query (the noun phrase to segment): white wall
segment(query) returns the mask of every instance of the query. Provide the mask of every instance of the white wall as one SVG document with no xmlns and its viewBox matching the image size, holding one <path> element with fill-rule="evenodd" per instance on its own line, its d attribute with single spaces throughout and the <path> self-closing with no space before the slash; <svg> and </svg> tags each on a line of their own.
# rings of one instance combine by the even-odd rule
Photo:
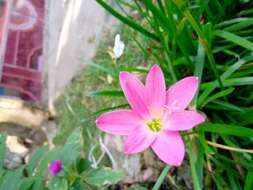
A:
<svg viewBox="0 0 253 190">
<path fill-rule="evenodd" d="M 71 80 L 75 74 L 83 68 L 85 62 L 80 59 L 88 60 L 94 56 L 96 48 L 95 48 L 104 26 L 110 26 L 112 22 L 112 17 L 97 4 L 95 0 L 46 0 L 46 26 L 45 35 L 44 58 L 45 68 L 44 66 L 45 74 L 45 84 L 46 82 L 48 87 L 44 94 L 45 100 L 51 102 L 48 104 L 52 104 L 53 100 L 62 92 L 64 88 Z"/>
</svg>

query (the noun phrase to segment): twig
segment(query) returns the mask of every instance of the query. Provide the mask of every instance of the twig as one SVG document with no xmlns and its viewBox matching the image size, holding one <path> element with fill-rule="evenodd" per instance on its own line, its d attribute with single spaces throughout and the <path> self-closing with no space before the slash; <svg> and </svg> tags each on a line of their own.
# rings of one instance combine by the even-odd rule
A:
<svg viewBox="0 0 253 190">
<path fill-rule="evenodd" d="M 235 151 L 236 152 L 240 152 L 249 153 L 253 154 L 253 149 L 245 149 L 233 147 L 220 144 L 209 141 L 206 141 L 207 143 L 208 144 L 215 147 L 227 150 Z"/>
</svg>

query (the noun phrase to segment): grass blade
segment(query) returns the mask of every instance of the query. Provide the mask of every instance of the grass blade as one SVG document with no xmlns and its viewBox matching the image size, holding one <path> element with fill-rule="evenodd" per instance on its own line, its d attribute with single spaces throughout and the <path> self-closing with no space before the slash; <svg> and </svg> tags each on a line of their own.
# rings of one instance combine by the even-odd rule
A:
<svg viewBox="0 0 253 190">
<path fill-rule="evenodd" d="M 101 91 L 94 91 L 89 93 L 88 96 L 94 97 L 99 96 L 103 96 L 116 97 L 120 97 L 124 96 L 123 92 L 120 90 L 105 90 Z"/>
<path fill-rule="evenodd" d="M 250 167 L 249 169 L 246 177 L 245 184 L 243 190 L 251 190 L 252 189 L 253 181 L 253 171 Z M 251 161 L 251 166 L 253 163 L 253 158 Z"/>
<path fill-rule="evenodd" d="M 161 185 L 162 185 L 162 184 L 170 169 L 170 167 L 168 164 L 163 170 L 158 179 L 157 180 L 157 181 L 152 189 L 153 190 L 159 190 Z"/>
<path fill-rule="evenodd" d="M 243 47 L 251 51 L 253 51 L 253 43 L 248 40 L 245 39 L 237 35 L 227 31 L 221 30 L 216 30 L 215 32 L 214 30 L 214 35 L 215 35 L 219 37 L 223 38 L 238 45 Z"/>
<path fill-rule="evenodd" d="M 123 16 L 102 0 L 96 0 L 97 4 L 98 3 L 111 14 L 115 17 L 121 21 L 125 24 L 131 27 L 137 31 L 157 41 L 160 39 L 154 34 L 148 31 L 143 27 L 138 24 L 132 20 Z"/>
<path fill-rule="evenodd" d="M 210 132 L 219 134 L 235 136 L 242 137 L 246 137 L 251 138 L 253 135 L 253 129 L 248 128 L 244 127 L 231 125 L 221 124 L 207 123 L 203 123 L 205 124 L 202 124 L 196 129 L 201 130 L 202 130 L 206 132 Z"/>
</svg>

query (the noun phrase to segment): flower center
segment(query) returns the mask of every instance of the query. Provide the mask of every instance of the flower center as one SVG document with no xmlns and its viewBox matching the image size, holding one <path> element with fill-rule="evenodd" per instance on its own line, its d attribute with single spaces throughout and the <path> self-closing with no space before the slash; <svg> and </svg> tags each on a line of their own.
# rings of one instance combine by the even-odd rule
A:
<svg viewBox="0 0 253 190">
<path fill-rule="evenodd" d="M 162 126 L 161 120 L 159 119 L 155 119 L 157 118 L 154 119 L 148 123 L 147 122 L 147 126 L 150 127 L 148 128 L 154 132 L 159 132 L 161 130 Z"/>
</svg>

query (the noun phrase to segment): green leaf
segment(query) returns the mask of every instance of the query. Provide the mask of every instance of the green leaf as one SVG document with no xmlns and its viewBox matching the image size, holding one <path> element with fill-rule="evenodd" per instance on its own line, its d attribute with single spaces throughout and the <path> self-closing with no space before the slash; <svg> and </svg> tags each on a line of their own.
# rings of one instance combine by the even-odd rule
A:
<svg viewBox="0 0 253 190">
<path fill-rule="evenodd" d="M 0 171 L 0 187 L 3 182 L 4 178 L 4 177 L 7 171 L 1 168 Z"/>
<path fill-rule="evenodd" d="M 44 179 L 45 181 L 44 177 L 35 177 L 34 179 L 34 183 L 32 187 L 32 190 L 45 190 L 45 186 Z M 47 188 L 46 190 L 48 190 Z"/>
<path fill-rule="evenodd" d="M 248 40 L 230 32 L 222 30 L 216 30 L 215 32 L 214 30 L 214 35 L 218 36 L 234 43 L 247 49 L 251 51 L 253 51 L 253 43 Z"/>
<path fill-rule="evenodd" d="M 7 134 L 6 133 L 2 133 L 1 135 L 0 133 L 0 168 L 3 168 L 4 164 L 3 165 L 5 157 L 6 146 L 5 142 L 6 143 Z"/>
<path fill-rule="evenodd" d="M 34 182 L 34 178 L 24 178 L 22 181 L 20 188 L 22 190 L 30 190 L 35 181 Z"/>
<path fill-rule="evenodd" d="M 4 179 L 2 185 L 0 187 L 1 190 L 16 190 L 20 189 L 21 183 L 22 185 L 22 180 L 24 167 L 22 167 L 20 168 L 15 171 L 8 171 L 6 175 L 5 174 Z"/>
<path fill-rule="evenodd" d="M 220 75 L 216 67 L 216 63 L 213 55 L 211 49 L 211 47 L 204 35 L 203 30 L 202 32 L 200 25 L 199 27 L 199 22 L 195 20 L 189 9 L 185 8 L 184 9 L 185 3 L 183 0 L 175 0 L 173 1 L 182 12 L 188 20 L 191 25 L 198 35 L 199 41 L 202 45 L 205 50 L 207 56 L 210 64 L 211 68 L 213 71 L 220 87 L 223 89 L 223 84 L 221 80 Z"/>
<path fill-rule="evenodd" d="M 127 18 L 123 16 L 115 10 L 103 0 L 96 0 L 96 2 L 100 4 L 100 5 L 114 16 L 125 24 L 131 27 L 137 31 L 145 35 L 146 36 L 158 41 L 159 39 L 155 34 L 151 33 L 148 31 L 143 27 L 138 24 L 132 19 Z"/>
<path fill-rule="evenodd" d="M 234 90 L 234 88 L 230 88 L 223 90 L 207 98 L 200 107 L 202 108 L 207 104 L 210 102 L 211 102 L 217 99 L 228 95 L 229 94 L 231 94 Z"/>
<path fill-rule="evenodd" d="M 194 75 L 198 77 L 199 81 L 199 84 L 202 80 L 203 70 L 204 69 L 205 59 L 205 51 L 203 47 L 199 41 L 197 56 L 196 59 L 195 68 Z M 197 98 L 199 94 L 199 89 L 197 89 L 197 91 L 195 95 L 194 99 L 193 101 L 195 106 L 197 103 Z"/>
<path fill-rule="evenodd" d="M 143 0 L 143 2 L 148 10 L 152 12 L 154 17 L 158 20 L 163 28 L 169 32 L 171 31 L 170 25 L 170 21 L 168 19 L 161 10 L 160 10 L 155 6 L 154 5 L 151 0 Z"/>
<path fill-rule="evenodd" d="M 120 97 L 124 96 L 123 92 L 120 90 L 105 90 L 101 91 L 94 91 L 89 93 L 88 96 L 94 97 L 95 96 L 103 96 L 116 97 Z"/>
<path fill-rule="evenodd" d="M 229 25 L 231 25 L 243 22 L 244 21 L 248 19 L 246 18 L 235 18 L 233 19 L 228 20 L 218 23 L 219 24 L 215 25 L 215 28 L 229 27 Z"/>
<path fill-rule="evenodd" d="M 44 146 L 40 148 L 35 151 L 32 156 L 30 160 L 28 166 L 27 164 L 27 169 L 26 167 L 29 176 L 32 176 L 35 171 L 35 170 L 41 159 L 44 154 L 48 151 L 48 147 L 46 146 Z"/>
<path fill-rule="evenodd" d="M 225 110 L 233 112 L 235 111 L 238 112 L 243 112 L 243 109 L 235 105 L 228 102 L 217 100 L 215 100 L 211 103 L 215 105 L 213 106 L 211 106 L 211 104 L 206 106 L 206 107 L 210 107 L 210 106 L 214 108 L 212 109 L 221 110 Z"/>
<path fill-rule="evenodd" d="M 249 19 L 246 18 L 242 20 L 236 24 L 233 25 L 226 28 L 225 29 L 225 30 L 230 31 L 238 31 L 245 28 L 250 26 L 253 25 L 253 18 L 249 18 Z"/>
<path fill-rule="evenodd" d="M 240 78 L 234 78 L 228 79 L 224 81 L 224 85 L 225 87 L 228 86 L 238 86 L 249 85 L 253 85 L 253 77 L 242 77 Z"/>
<path fill-rule="evenodd" d="M 242 112 L 240 113 L 238 118 L 242 126 L 243 125 L 248 125 L 253 123 L 253 116 L 252 118 L 253 114 L 253 108 L 249 108 L 247 109 L 246 109 Z"/>
<path fill-rule="evenodd" d="M 253 59 L 253 55 L 251 54 L 245 56 L 239 60 L 237 61 L 227 69 L 226 70 L 221 76 L 221 78 L 223 81 L 227 79 L 229 77 L 236 71 L 244 64 L 252 60 Z M 208 86 L 201 95 L 198 100 L 198 104 L 201 105 L 209 95 L 212 91 L 218 87 L 218 83 L 217 80 L 208 85 Z"/>
<path fill-rule="evenodd" d="M 104 168 L 102 169 L 96 169 L 89 172 L 88 174 L 84 172 L 84 178 L 86 182 L 92 185 L 94 185 L 100 187 L 106 185 L 116 184 L 118 182 L 126 175 L 125 172 L 121 171 L 115 171 L 110 169 Z"/>
<path fill-rule="evenodd" d="M 196 165 L 196 172 L 199 180 L 199 184 L 202 190 L 203 184 L 204 168 L 204 148 L 206 148 L 206 146 L 202 147 L 204 146 L 201 146 L 200 142 L 198 142 L 198 146 L 196 147 L 198 147 Z"/>
<path fill-rule="evenodd" d="M 206 132 L 210 132 L 219 134 L 228 135 L 236 136 L 241 137 L 246 137 L 250 138 L 253 137 L 253 129 L 244 127 L 231 125 L 211 123 L 204 123 L 197 127 L 197 130 L 202 130 Z"/>
<path fill-rule="evenodd" d="M 67 139 L 66 144 L 69 144 L 80 145 L 81 140 L 82 136 L 82 129 L 79 127 L 75 129 L 70 135 Z"/>
<path fill-rule="evenodd" d="M 45 154 L 42 158 L 39 165 L 38 170 L 40 176 L 44 175 L 45 173 L 48 169 L 49 164 L 54 160 L 61 160 L 65 167 L 67 167 L 70 165 L 75 163 L 76 161 L 80 156 L 81 148 L 81 144 L 82 132 L 81 128 L 76 128 L 71 134 L 68 138 L 64 146 L 55 148 Z"/>
<path fill-rule="evenodd" d="M 244 187 L 243 190 L 252 190 L 253 184 L 253 172 L 252 168 L 249 168 L 247 174 L 245 181 Z M 253 163 L 253 159 L 251 159 L 251 166 Z"/>
<path fill-rule="evenodd" d="M 170 169 L 170 166 L 168 165 L 166 165 L 163 170 L 159 177 L 158 178 L 153 188 L 151 189 L 154 190 L 159 190 L 162 184 L 168 173 Z"/>
<path fill-rule="evenodd" d="M 140 186 L 136 186 L 138 187 L 133 187 L 127 189 L 129 190 L 149 190 L 147 188 Z"/>
<path fill-rule="evenodd" d="M 96 63 L 92 62 L 88 64 L 90 65 L 89 66 L 96 68 L 96 69 L 106 73 L 114 77 L 117 77 L 117 73 L 114 72 L 106 67 Z"/>
<path fill-rule="evenodd" d="M 68 190 L 68 183 L 66 179 L 57 177 L 53 177 L 49 182 L 48 186 L 49 190 Z"/>
<path fill-rule="evenodd" d="M 90 184 L 84 183 L 84 182 L 80 180 L 76 180 L 72 186 L 73 187 L 69 190 L 93 190 L 94 188 L 89 185 Z"/>
<path fill-rule="evenodd" d="M 95 112 L 90 115 L 91 116 L 96 116 L 108 111 L 110 111 L 116 109 L 125 108 L 129 106 L 128 104 L 123 104 L 116 106 L 112 107 L 104 108 Z"/>
<path fill-rule="evenodd" d="M 130 72 L 135 72 L 147 74 L 148 72 L 148 70 L 143 68 L 138 68 L 128 67 L 124 67 L 122 70 Z"/>
<path fill-rule="evenodd" d="M 190 140 L 188 140 L 189 156 L 191 171 L 192 177 L 194 188 L 194 190 L 201 190 L 201 185 L 199 177 L 197 172 L 196 163 L 197 165 L 196 160 L 196 156 L 193 150 L 193 142 Z"/>
<path fill-rule="evenodd" d="M 78 173 L 80 174 L 86 170 L 92 169 L 91 168 L 91 162 L 88 160 L 84 159 L 80 159 L 77 163 L 76 167 L 77 166 Z"/>
</svg>

